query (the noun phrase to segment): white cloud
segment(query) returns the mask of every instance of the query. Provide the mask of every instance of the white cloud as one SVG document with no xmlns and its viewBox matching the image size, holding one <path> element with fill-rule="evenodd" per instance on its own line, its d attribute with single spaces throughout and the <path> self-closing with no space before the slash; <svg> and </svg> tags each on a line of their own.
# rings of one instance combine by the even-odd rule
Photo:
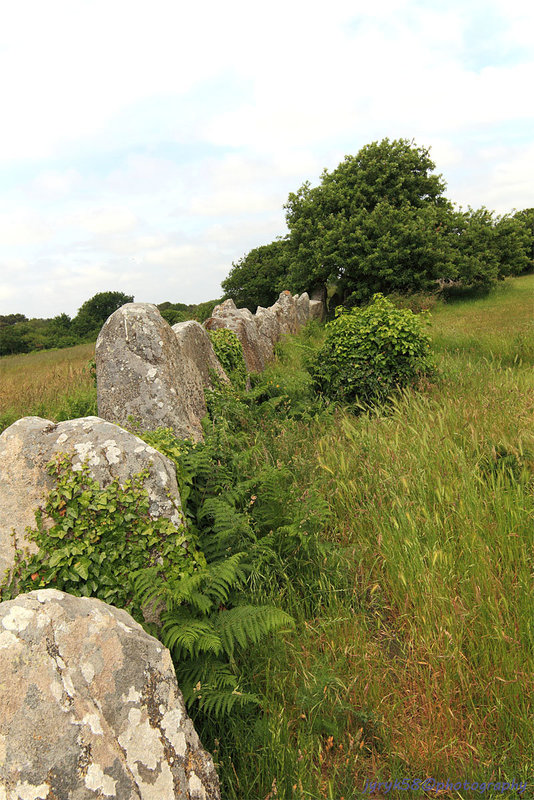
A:
<svg viewBox="0 0 534 800">
<path fill-rule="evenodd" d="M 192 267 L 205 256 L 205 248 L 192 245 L 185 245 L 181 246 L 169 246 L 148 251 L 142 256 L 142 260 L 148 264 L 154 264 L 160 266 Z"/>
<path fill-rule="evenodd" d="M 52 231 L 41 213 L 29 209 L 21 208 L 10 212 L 0 213 L 0 241 L 2 248 L 6 248 L 19 246 L 26 247 L 43 243 L 52 237 Z"/>
<path fill-rule="evenodd" d="M 126 207 L 118 207 L 98 208 L 99 207 L 80 212 L 66 219 L 64 225 L 79 228 L 85 231 L 99 235 L 105 235 L 128 232 L 134 230 L 139 222 L 138 217 Z"/>
<path fill-rule="evenodd" d="M 462 204 L 487 205 L 499 211 L 533 205 L 534 159 L 529 130 L 534 110 L 527 93 L 534 80 L 534 58 L 530 38 L 534 20 L 534 10 L 518 0 L 454 0 L 442 7 L 417 0 L 385 0 L 373 6 L 357 0 L 336 0 L 317 8 L 302 0 L 260 6 L 241 0 L 186 5 L 175 0 L 57 0 L 21 0 L 6 7 L 0 31 L 0 99 L 4 123 L 0 129 L 0 166 L 6 179 L 0 192 L 0 270 L 11 293 L 0 293 L 3 308 L 38 314 L 73 312 L 94 292 L 118 288 L 142 299 L 200 300 L 220 295 L 219 281 L 246 251 L 285 233 L 283 202 L 306 179 L 316 184 L 324 167 L 332 170 L 343 157 L 375 139 L 405 137 L 427 147 L 448 184 L 448 195 Z"/>
<path fill-rule="evenodd" d="M 534 143 L 522 148 L 516 148 L 503 159 L 499 160 L 493 159 L 489 183 L 485 193 L 486 204 L 500 213 L 510 212 L 514 207 L 518 210 L 534 206 L 533 186 L 534 164 Z"/>
<path fill-rule="evenodd" d="M 15 296 L 16 292 L 13 286 L 5 284 L 0 284 L 0 300 L 9 300 Z"/>
<path fill-rule="evenodd" d="M 69 169 L 62 172 L 57 170 L 47 170 L 39 174 L 32 182 L 31 191 L 36 194 L 45 201 L 56 200 L 71 194 L 76 187 L 80 185 L 81 181 L 81 177 L 78 171 L 73 169 Z"/>
</svg>

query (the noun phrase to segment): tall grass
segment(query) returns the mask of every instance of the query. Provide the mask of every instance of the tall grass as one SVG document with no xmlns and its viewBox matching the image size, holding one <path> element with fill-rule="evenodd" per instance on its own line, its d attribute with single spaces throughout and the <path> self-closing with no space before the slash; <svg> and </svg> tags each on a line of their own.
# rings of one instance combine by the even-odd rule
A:
<svg viewBox="0 0 534 800">
<path fill-rule="evenodd" d="M 88 362 L 94 357 L 94 344 L 88 343 L 69 348 L 24 354 L 0 358 L 0 432 L 20 417 L 32 415 L 50 418 L 55 421 L 87 415 L 96 414 L 96 390 Z"/>
<path fill-rule="evenodd" d="M 434 346 L 437 351 L 447 353 L 459 353 L 476 358 L 483 357 L 490 360 L 495 360 L 504 367 L 517 364 L 534 365 L 534 275 L 527 275 L 519 278 L 509 279 L 496 287 L 490 295 L 482 299 L 457 301 L 449 304 L 440 304 L 433 309 Z"/>
<path fill-rule="evenodd" d="M 388 406 L 357 417 L 344 411 L 318 413 L 309 420 L 297 414 L 266 439 L 260 425 L 257 435 L 272 460 L 288 468 L 304 495 L 317 490 L 331 509 L 324 535 L 344 555 L 345 575 L 325 574 L 332 587 L 315 616 L 302 618 L 297 604 L 283 607 L 302 621 L 297 631 L 268 649 L 261 649 L 249 666 L 253 688 L 263 691 L 267 712 L 257 720 L 240 720 L 230 742 L 243 739 L 243 745 L 229 750 L 223 741 L 214 742 L 227 798 L 351 799 L 362 797 L 366 781 L 411 778 L 487 782 L 532 780 L 533 753 L 534 601 L 534 381 L 530 355 L 516 356 L 514 338 L 520 332 L 529 348 L 534 280 L 531 275 L 506 284 L 495 296 L 436 308 L 433 324 L 439 374 L 435 382 L 405 393 Z M 289 397 L 294 408 L 311 401 L 304 366 L 309 342 L 291 340 L 281 346 L 281 357 L 261 379 L 266 391 Z M 439 797 L 473 797 L 463 790 L 439 793 Z M 387 797 L 405 797 L 407 792 L 390 790 Z M 502 796 L 488 789 L 486 798 Z"/>
<path fill-rule="evenodd" d="M 305 558 L 294 587 L 269 579 L 249 587 L 256 596 L 279 604 L 298 621 L 297 629 L 246 656 L 247 690 L 263 697 L 263 711 L 232 717 L 224 725 L 210 718 L 196 719 L 205 744 L 214 751 L 226 800 L 352 800 L 363 796 L 364 782 L 397 778 L 482 781 L 531 780 L 524 797 L 533 796 L 534 556 L 534 336 L 534 275 L 508 281 L 487 298 L 435 306 L 432 326 L 438 369 L 436 381 L 399 395 L 389 406 L 357 416 L 316 399 L 305 364 L 322 337 L 317 327 L 279 345 L 279 358 L 256 380 L 246 403 L 257 409 L 254 425 L 229 436 L 228 445 L 241 448 L 244 468 L 254 475 L 266 465 L 275 466 L 286 489 L 280 492 L 280 520 L 284 517 L 284 504 L 317 502 L 325 509 L 322 538 L 336 549 L 338 559 L 324 559 L 322 576 L 308 575 Z M 0 359 L 1 413 L 38 413 L 55 419 L 72 403 L 94 403 L 94 388 L 86 368 L 90 345 L 53 353 Z M 252 503 L 267 503 L 276 526 L 276 495 L 250 498 Z M 425 795 L 466 799 L 471 795 L 462 791 Z M 412 792 L 392 791 L 370 796 L 406 798 Z M 486 799 L 503 796 L 487 790 Z"/>
<path fill-rule="evenodd" d="M 406 768 L 417 776 L 463 774 L 485 780 L 523 776 L 532 764 L 532 694 L 534 670 L 532 611 L 534 604 L 534 526 L 534 432 L 532 428 L 532 376 L 526 369 L 501 371 L 494 365 L 470 367 L 462 361 L 462 382 L 448 382 L 424 395 L 405 393 L 385 416 L 341 417 L 337 430 L 328 432 L 318 445 L 319 463 L 330 478 L 328 492 L 336 524 L 330 533 L 354 549 L 354 581 L 359 608 L 352 625 L 351 641 L 358 654 L 360 683 L 369 682 L 367 698 L 380 718 L 388 740 L 388 755 L 381 767 L 387 776 Z"/>
</svg>

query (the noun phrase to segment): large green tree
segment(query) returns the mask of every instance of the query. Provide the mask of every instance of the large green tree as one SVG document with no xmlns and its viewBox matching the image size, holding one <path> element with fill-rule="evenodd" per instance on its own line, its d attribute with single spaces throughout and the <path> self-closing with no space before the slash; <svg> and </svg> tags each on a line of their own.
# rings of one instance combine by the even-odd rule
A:
<svg viewBox="0 0 534 800">
<path fill-rule="evenodd" d="M 448 231 L 448 222 L 452 207 L 443 194 L 445 186 L 441 176 L 434 173 L 435 166 L 426 148 L 420 147 L 405 139 L 385 140 L 364 146 L 356 156 L 347 156 L 335 170 L 323 172 L 320 185 L 313 188 L 306 181 L 296 193 L 290 194 L 286 206 L 286 219 L 290 231 L 289 242 L 291 257 L 290 273 L 293 289 L 302 290 L 336 281 L 345 295 L 358 302 L 369 298 L 374 292 L 411 291 L 430 287 L 439 278 L 452 279 L 455 271 Z"/>
<path fill-rule="evenodd" d="M 134 298 L 121 292 L 115 291 L 99 292 L 84 303 L 80 308 L 76 316 L 72 321 L 72 331 L 79 336 L 86 336 L 93 335 L 98 332 L 108 317 L 124 304 L 133 302 Z"/>
<path fill-rule="evenodd" d="M 278 296 L 279 292 L 287 288 L 287 276 L 289 264 L 289 253 L 287 239 L 278 239 L 269 244 L 255 248 L 237 262 L 233 263 L 232 268 L 228 276 L 221 284 L 227 298 L 232 298 L 238 307 L 247 307 L 254 313 L 258 306 L 270 306 Z"/>
<path fill-rule="evenodd" d="M 464 210 L 456 207 L 444 196 L 445 184 L 427 150 L 406 139 L 384 140 L 365 145 L 355 156 L 347 156 L 332 172 L 324 171 L 318 187 L 306 182 L 294 193 L 290 194 L 285 208 L 289 234 L 286 238 L 253 250 L 234 265 L 228 277 L 222 284 L 227 296 L 254 311 L 257 305 L 270 305 L 282 288 L 302 291 L 327 287 L 329 295 L 348 305 L 365 303 L 376 293 L 407 293 L 445 289 L 449 291 L 488 290 L 500 279 L 523 272 L 534 265 L 534 208 L 500 217 L 485 208 Z"/>
<path fill-rule="evenodd" d="M 469 207 L 466 211 L 462 209 L 454 209 L 449 216 L 448 228 L 450 255 L 455 267 L 455 289 L 462 291 L 468 289 L 486 290 L 492 287 L 496 282 L 509 276 L 521 274 L 528 267 L 529 259 L 528 255 L 529 241 L 528 232 L 523 222 L 510 215 L 497 216 L 491 211 L 484 207 L 473 209 Z"/>
<path fill-rule="evenodd" d="M 520 222 L 524 227 L 527 233 L 528 240 L 527 251 L 529 262 L 526 267 L 526 270 L 534 268 L 534 208 L 529 208 L 519 211 L 514 214 L 514 219 Z"/>
</svg>

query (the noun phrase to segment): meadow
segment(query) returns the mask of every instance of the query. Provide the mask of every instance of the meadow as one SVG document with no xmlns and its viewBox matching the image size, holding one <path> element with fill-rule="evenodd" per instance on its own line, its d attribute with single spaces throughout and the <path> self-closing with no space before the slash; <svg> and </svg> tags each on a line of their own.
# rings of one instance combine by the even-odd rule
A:
<svg viewBox="0 0 534 800">
<path fill-rule="evenodd" d="M 0 357 L 0 432 L 22 416 L 40 416 L 58 421 L 96 413 L 96 393 L 90 362 L 94 357 L 94 342 L 69 348 Z"/>
<path fill-rule="evenodd" d="M 534 796 L 533 708 L 534 644 L 534 275 L 508 280 L 486 297 L 434 306 L 431 325 L 438 374 L 415 389 L 405 390 L 388 405 L 368 411 L 338 408 L 315 396 L 306 367 L 324 333 L 314 326 L 279 345 L 277 359 L 255 382 L 248 398 L 218 398 L 205 431 L 216 439 L 218 463 L 228 462 L 248 494 L 239 501 L 250 511 L 254 532 L 266 531 L 280 552 L 279 566 L 254 569 L 248 589 L 251 599 L 272 602 L 294 617 L 296 627 L 248 650 L 239 657 L 240 691 L 258 694 L 261 704 L 223 717 L 193 711 L 201 737 L 219 765 L 224 797 L 233 800 L 351 800 L 362 797 L 502 797 L 500 791 L 434 790 L 439 782 L 529 782 L 523 797 Z M 89 345 L 66 350 L 0 359 L 0 421 L 31 413 L 56 419 L 96 412 L 93 381 L 87 364 L 93 354 Z M 416 793 L 389 787 L 388 781 L 435 780 Z M 373 792 L 363 789 L 374 781 L 387 784 Z M 296 543 L 289 558 L 283 548 L 289 539 Z M 210 476 L 202 490 L 214 485 Z"/>
</svg>

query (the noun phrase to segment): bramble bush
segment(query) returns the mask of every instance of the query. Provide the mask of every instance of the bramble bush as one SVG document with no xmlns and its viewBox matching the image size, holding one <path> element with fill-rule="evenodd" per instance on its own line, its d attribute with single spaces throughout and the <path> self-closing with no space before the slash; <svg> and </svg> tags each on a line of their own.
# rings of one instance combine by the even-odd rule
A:
<svg viewBox="0 0 534 800">
<path fill-rule="evenodd" d="M 338 308 L 336 318 L 326 325 L 326 339 L 312 366 L 312 372 L 317 388 L 331 399 L 349 403 L 358 402 L 366 405 L 383 401 L 398 389 L 414 383 L 421 377 L 433 373 L 433 364 L 430 352 L 430 336 L 424 329 L 425 313 L 416 316 L 411 310 L 398 308 L 381 294 L 375 294 L 369 306 L 348 310 Z"/>
</svg>

